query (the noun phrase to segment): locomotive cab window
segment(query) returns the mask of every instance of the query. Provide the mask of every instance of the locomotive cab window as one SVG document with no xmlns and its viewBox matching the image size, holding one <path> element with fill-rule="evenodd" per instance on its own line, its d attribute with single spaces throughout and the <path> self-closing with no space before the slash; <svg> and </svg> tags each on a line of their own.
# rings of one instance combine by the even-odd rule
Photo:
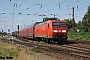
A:
<svg viewBox="0 0 90 60">
<path fill-rule="evenodd" d="M 54 22 L 52 23 L 53 27 L 66 27 L 64 22 Z"/>
<path fill-rule="evenodd" d="M 59 25 L 59 27 L 66 27 L 64 22 L 60 22 Z"/>
<path fill-rule="evenodd" d="M 59 27 L 59 23 L 58 22 L 54 22 L 52 23 L 53 27 Z"/>
</svg>

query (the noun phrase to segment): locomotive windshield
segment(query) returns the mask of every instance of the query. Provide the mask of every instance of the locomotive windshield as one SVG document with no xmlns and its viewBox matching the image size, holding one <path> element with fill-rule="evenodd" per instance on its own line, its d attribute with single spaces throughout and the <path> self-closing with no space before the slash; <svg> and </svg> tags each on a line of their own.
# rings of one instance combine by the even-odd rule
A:
<svg viewBox="0 0 90 60">
<path fill-rule="evenodd" d="M 53 27 L 66 27 L 64 22 L 53 22 L 52 25 L 53 23 Z"/>
</svg>

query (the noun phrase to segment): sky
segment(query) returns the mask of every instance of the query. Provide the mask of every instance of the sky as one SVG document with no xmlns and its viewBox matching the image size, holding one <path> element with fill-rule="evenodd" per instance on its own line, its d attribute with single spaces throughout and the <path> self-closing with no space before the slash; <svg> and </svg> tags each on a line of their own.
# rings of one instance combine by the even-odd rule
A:
<svg viewBox="0 0 90 60">
<path fill-rule="evenodd" d="M 43 18 L 48 17 L 53 18 L 55 14 L 55 17 L 60 19 L 61 20 L 68 19 L 72 19 L 72 7 L 74 7 L 74 11 L 75 17 L 74 15 L 75 21 L 76 22 L 81 21 L 84 15 L 87 11 L 88 10 L 88 6 L 90 6 L 90 0 L 10 0 L 12 1 L 8 0 L 0 0 L 0 31 L 4 30 L 4 32 L 8 32 L 8 29 L 10 29 L 10 32 L 17 31 L 17 25 L 21 26 L 20 27 L 20 29 L 22 29 L 28 25 L 30 25 L 36 22 L 38 22 L 42 21 Z M 46 16 L 43 16 L 44 14 Z M 41 14 L 42 16 L 40 16 Z"/>
</svg>

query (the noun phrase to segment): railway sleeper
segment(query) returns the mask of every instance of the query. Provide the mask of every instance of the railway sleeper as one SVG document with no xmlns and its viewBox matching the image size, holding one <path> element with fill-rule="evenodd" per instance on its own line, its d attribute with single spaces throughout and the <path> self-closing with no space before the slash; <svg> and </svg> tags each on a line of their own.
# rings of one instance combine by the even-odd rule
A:
<svg viewBox="0 0 90 60">
<path fill-rule="evenodd" d="M 82 47 L 84 46 L 78 46 L 80 47 L 72 45 L 68 45 L 69 46 L 74 47 L 78 47 L 79 50 L 80 49 L 89 50 L 90 48 Z M 66 45 L 66 46 L 67 46 L 67 45 Z"/>
<path fill-rule="evenodd" d="M 90 55 L 88 52 L 82 51 L 76 51 L 70 50 L 62 49 L 63 52 L 67 54 L 75 52 L 77 54 L 89 55 L 88 56 Z"/>
<path fill-rule="evenodd" d="M 65 47 L 75 49 L 85 51 L 90 51 L 89 49 L 85 48 L 77 47 L 71 46 L 63 45 L 63 47 Z"/>
<path fill-rule="evenodd" d="M 76 49 L 82 51 L 90 51 L 89 49 L 82 48 L 76 47 L 72 47 L 72 49 Z"/>
<path fill-rule="evenodd" d="M 89 52 L 88 51 L 78 50 L 70 48 L 62 48 L 68 50 L 69 51 L 73 51 L 79 53 L 89 54 Z"/>
<path fill-rule="evenodd" d="M 90 52 L 85 51 L 75 50 L 72 51 L 82 53 L 88 54 Z"/>
<path fill-rule="evenodd" d="M 90 56 L 78 54 L 74 53 L 70 53 L 70 55 L 79 56 L 79 57 L 90 58 Z"/>
<path fill-rule="evenodd" d="M 90 53 L 88 52 L 75 50 L 74 51 L 72 50 L 63 50 L 66 52 L 71 53 L 76 52 L 74 53 L 81 54 L 88 55 L 89 57 Z"/>
</svg>

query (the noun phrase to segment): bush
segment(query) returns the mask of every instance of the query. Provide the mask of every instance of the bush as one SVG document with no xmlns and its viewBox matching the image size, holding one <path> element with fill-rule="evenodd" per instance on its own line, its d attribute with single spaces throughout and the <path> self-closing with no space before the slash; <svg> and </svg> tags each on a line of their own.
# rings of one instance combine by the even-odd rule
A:
<svg viewBox="0 0 90 60">
<path fill-rule="evenodd" d="M 42 51 L 42 50 L 37 48 L 33 48 L 30 50 L 37 53 L 41 53 Z"/>
<path fill-rule="evenodd" d="M 89 32 L 68 32 L 68 39 L 81 40 L 90 40 L 90 36 L 89 38 L 90 34 Z"/>
<path fill-rule="evenodd" d="M 40 44 L 45 44 L 45 42 L 41 41 L 40 40 Z"/>
<path fill-rule="evenodd" d="M 35 42 L 38 44 L 45 44 L 45 42 L 41 41 L 39 42 Z"/>
</svg>

